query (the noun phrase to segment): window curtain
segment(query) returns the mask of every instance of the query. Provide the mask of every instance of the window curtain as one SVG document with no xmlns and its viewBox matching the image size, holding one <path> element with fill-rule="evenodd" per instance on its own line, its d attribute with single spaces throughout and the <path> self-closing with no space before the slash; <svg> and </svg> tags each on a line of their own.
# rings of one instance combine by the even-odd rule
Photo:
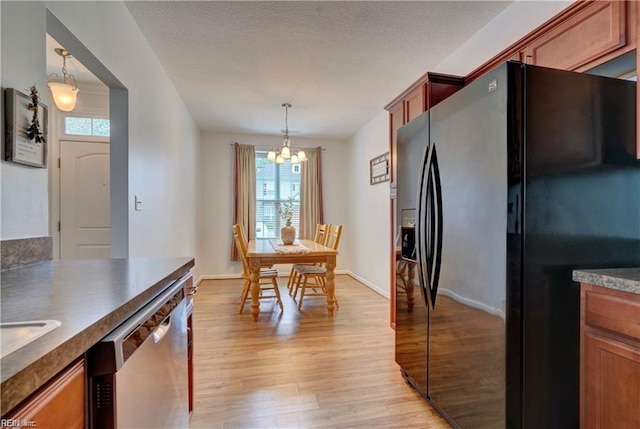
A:
<svg viewBox="0 0 640 429">
<path fill-rule="evenodd" d="M 256 208 L 256 181 L 255 150 L 254 146 L 234 144 L 234 187 L 233 224 L 241 223 L 245 228 L 249 240 L 255 238 Z M 239 258 L 233 237 L 231 243 L 231 261 L 238 261 Z M 231 227 L 229 231 L 231 234 Z"/>
<path fill-rule="evenodd" d="M 301 179 L 300 210 L 300 225 L 299 238 L 304 239 L 313 239 L 315 234 L 317 224 L 324 224 L 323 211 L 321 154 L 322 148 L 318 147 L 314 149 L 304 149 L 309 159 L 301 164 Z"/>
</svg>

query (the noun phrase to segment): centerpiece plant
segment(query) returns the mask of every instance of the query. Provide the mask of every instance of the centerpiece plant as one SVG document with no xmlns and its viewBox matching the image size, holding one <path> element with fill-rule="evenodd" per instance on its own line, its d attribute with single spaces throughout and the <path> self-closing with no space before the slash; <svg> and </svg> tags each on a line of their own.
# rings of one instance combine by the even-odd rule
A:
<svg viewBox="0 0 640 429">
<path fill-rule="evenodd" d="M 279 213 L 282 219 L 286 222 L 286 226 L 291 226 L 293 216 L 294 212 L 294 202 L 295 204 L 294 196 L 290 196 L 288 199 L 280 204 Z"/>
<path fill-rule="evenodd" d="M 292 225 L 292 220 L 294 213 L 295 196 L 289 196 L 287 200 L 281 203 L 278 211 L 280 216 L 285 222 L 286 226 L 281 229 L 281 237 L 283 244 L 288 245 L 294 244 L 295 236 L 295 229 Z"/>
</svg>

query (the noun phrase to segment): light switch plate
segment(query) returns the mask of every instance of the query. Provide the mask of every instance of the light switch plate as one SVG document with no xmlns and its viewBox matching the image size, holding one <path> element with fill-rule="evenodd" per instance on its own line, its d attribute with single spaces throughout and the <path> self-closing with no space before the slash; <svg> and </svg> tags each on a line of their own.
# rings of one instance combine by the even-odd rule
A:
<svg viewBox="0 0 640 429">
<path fill-rule="evenodd" d="M 142 211 L 142 201 L 140 197 L 136 195 L 135 198 L 135 211 Z"/>
</svg>

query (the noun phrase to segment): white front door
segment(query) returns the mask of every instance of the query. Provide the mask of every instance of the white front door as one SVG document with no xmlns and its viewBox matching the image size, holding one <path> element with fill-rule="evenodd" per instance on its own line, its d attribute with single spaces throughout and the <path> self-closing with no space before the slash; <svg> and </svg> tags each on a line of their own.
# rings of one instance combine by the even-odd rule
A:
<svg viewBox="0 0 640 429">
<path fill-rule="evenodd" d="M 110 176 L 109 171 L 110 152 L 108 143 L 73 141 L 60 141 L 60 258 L 66 259 L 110 258 Z"/>
</svg>

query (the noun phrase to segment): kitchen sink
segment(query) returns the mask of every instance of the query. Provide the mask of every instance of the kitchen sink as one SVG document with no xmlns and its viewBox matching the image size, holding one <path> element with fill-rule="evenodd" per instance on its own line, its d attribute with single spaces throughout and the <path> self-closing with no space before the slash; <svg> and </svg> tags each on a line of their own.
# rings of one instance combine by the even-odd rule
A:
<svg viewBox="0 0 640 429">
<path fill-rule="evenodd" d="M 33 341 L 45 334 L 61 326 L 61 322 L 56 320 L 36 320 L 34 321 L 8 322 L 0 323 L 0 357 L 4 357 L 23 347 Z"/>
</svg>

